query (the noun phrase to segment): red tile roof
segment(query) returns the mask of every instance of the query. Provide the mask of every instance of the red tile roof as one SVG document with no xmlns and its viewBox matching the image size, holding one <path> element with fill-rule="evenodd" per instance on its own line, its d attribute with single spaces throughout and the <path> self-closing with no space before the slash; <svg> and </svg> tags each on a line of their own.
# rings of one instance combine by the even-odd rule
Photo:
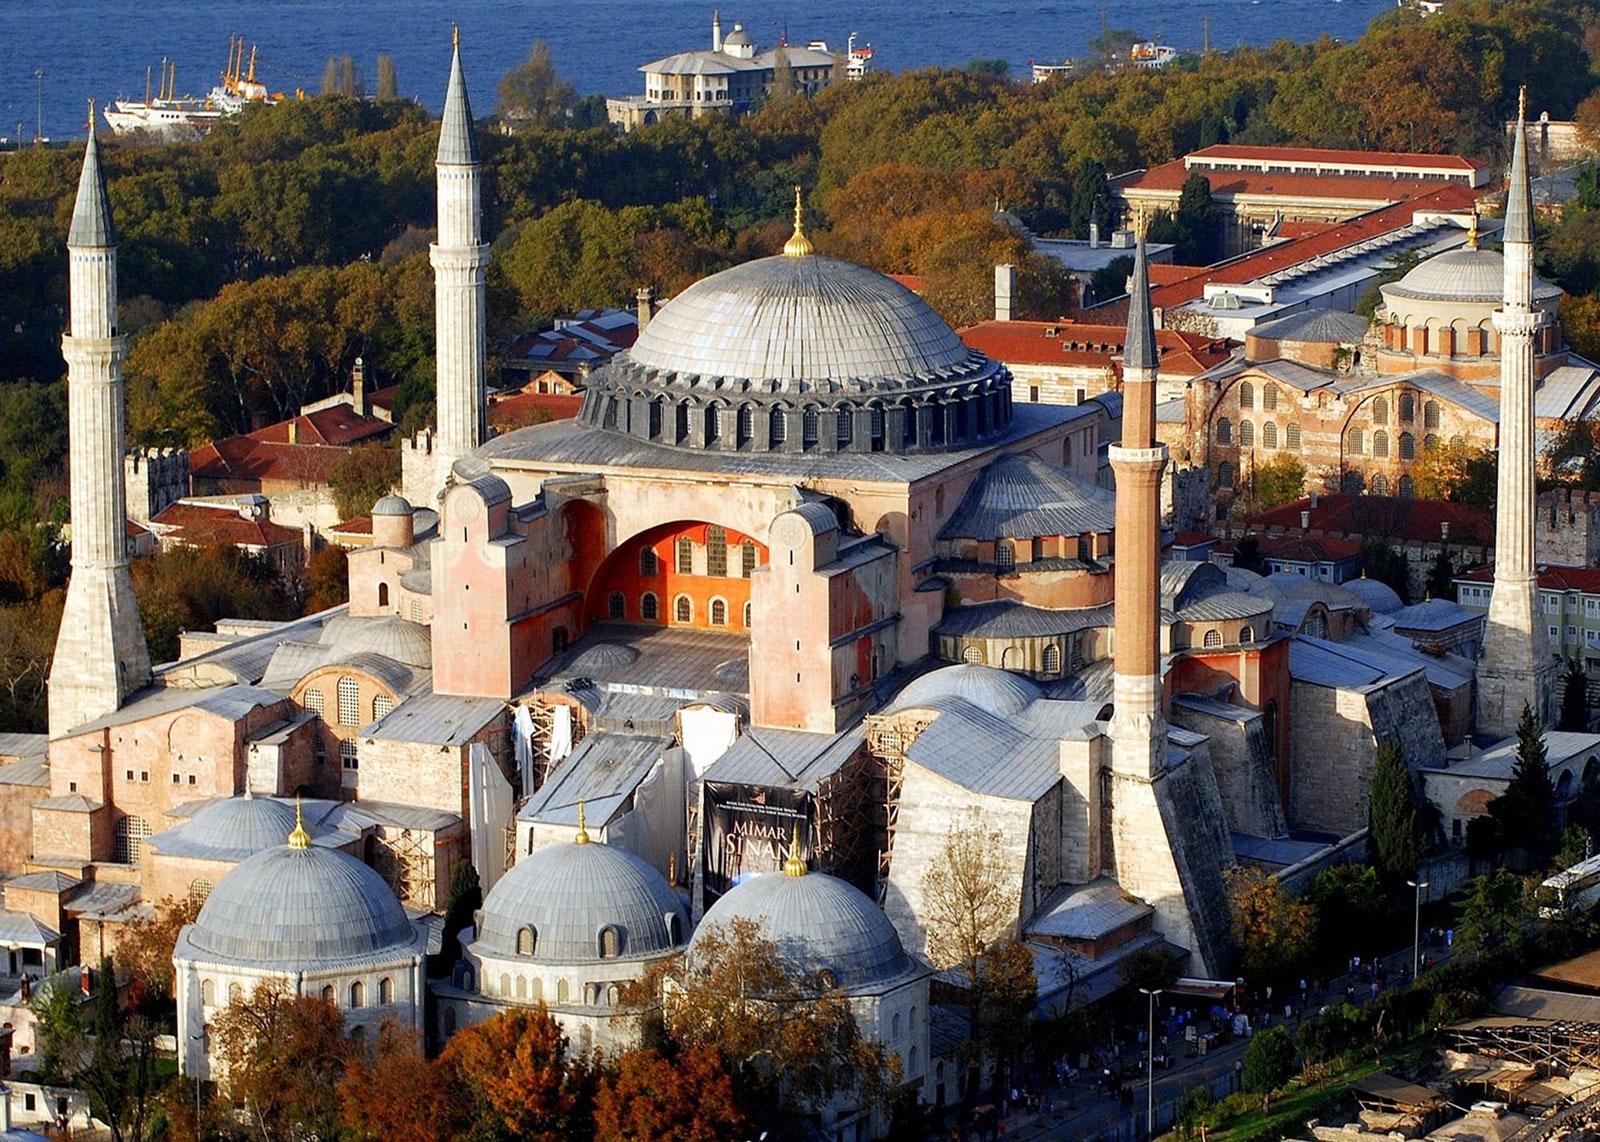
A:
<svg viewBox="0 0 1600 1142">
<path fill-rule="evenodd" d="M 205 480 L 256 482 L 267 480 L 292 481 L 307 485 L 326 484 L 335 462 L 356 443 L 382 438 L 393 430 L 392 423 L 356 413 L 350 405 L 339 405 L 270 425 L 256 431 L 203 445 L 190 454 L 191 476 Z M 290 425 L 294 426 L 297 443 L 290 443 Z"/>
<path fill-rule="evenodd" d="M 1490 512 L 1446 501 L 1322 493 L 1315 508 L 1308 497 L 1257 515 L 1246 522 L 1250 531 L 1301 531 L 1301 512 L 1310 511 L 1310 531 L 1326 536 L 1385 536 L 1408 542 L 1437 543 L 1442 539 L 1442 524 L 1448 524 L 1448 542 L 1452 544 L 1486 545 L 1493 542 L 1494 529 Z"/>
<path fill-rule="evenodd" d="M 1549 590 L 1576 591 L 1592 594 L 1600 594 L 1600 568 L 1586 568 L 1566 566 L 1541 566 L 1538 570 L 1538 587 Z M 1479 582 L 1493 582 L 1493 566 L 1485 566 L 1457 576 L 1458 579 Z"/>
<path fill-rule="evenodd" d="M 571 419 L 577 415 L 584 399 L 581 394 L 522 393 L 493 402 L 489 408 L 490 423 L 497 428 L 508 430 L 552 420 Z"/>
<path fill-rule="evenodd" d="M 909 274 L 889 274 L 888 277 L 915 293 L 921 295 L 923 288 L 923 279 L 921 275 Z"/>
<path fill-rule="evenodd" d="M 179 501 L 167 507 L 152 520 L 152 530 L 163 540 L 199 547 L 230 545 L 239 547 L 264 548 L 304 542 L 301 531 L 271 522 L 264 514 L 255 519 L 246 519 L 234 505 L 206 505 Z"/>
<path fill-rule="evenodd" d="M 1110 366 L 1112 357 L 1122 354 L 1126 329 L 1123 325 L 1091 324 L 1060 320 L 1053 322 L 1021 321 L 987 321 L 959 330 L 959 335 L 968 346 L 1000 362 L 1022 365 L 1047 365 Z M 1160 371 L 1167 376 L 1193 376 L 1224 362 L 1230 354 L 1230 342 L 1197 334 L 1163 329 L 1156 332 L 1160 355 Z"/>
<path fill-rule="evenodd" d="M 1283 561 L 1310 563 L 1337 562 L 1356 557 L 1360 554 L 1361 546 L 1354 542 L 1338 538 L 1305 536 L 1286 536 L 1279 538 L 1262 538 L 1259 542 L 1259 553 L 1265 558 Z"/>
<path fill-rule="evenodd" d="M 370 535 L 372 531 L 372 519 L 370 515 L 364 515 L 351 518 L 336 524 L 328 530 L 333 533 L 357 535 Z"/>
<path fill-rule="evenodd" d="M 1419 197 L 1440 188 L 1441 182 L 1426 180 L 1398 180 L 1381 177 L 1343 177 L 1327 175 L 1305 175 L 1225 169 L 1192 171 L 1179 159 L 1145 171 L 1119 177 L 1112 182 L 1113 188 L 1128 191 L 1180 193 L 1187 178 L 1200 173 L 1211 183 L 1211 195 L 1214 200 L 1229 200 L 1242 196 L 1369 202 L 1383 204 Z"/>
<path fill-rule="evenodd" d="M 1472 172 L 1485 164 L 1455 155 L 1232 144 L 1215 144 L 1190 153 L 1190 159 L 1213 159 L 1342 164 L 1351 165 L 1409 167 L 1426 170 L 1444 168 Z"/>
</svg>

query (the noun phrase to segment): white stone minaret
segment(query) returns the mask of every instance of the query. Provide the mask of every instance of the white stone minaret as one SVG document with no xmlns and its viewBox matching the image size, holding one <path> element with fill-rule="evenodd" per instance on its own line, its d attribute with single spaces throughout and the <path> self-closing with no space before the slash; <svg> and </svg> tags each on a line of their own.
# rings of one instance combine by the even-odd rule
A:
<svg viewBox="0 0 1600 1142">
<path fill-rule="evenodd" d="M 63 354 L 68 365 L 71 573 L 48 686 L 49 735 L 57 738 L 75 726 L 117 710 L 130 693 L 150 682 L 151 666 L 128 566 L 124 488 L 124 395 L 122 375 L 125 341 L 118 335 L 117 244 L 99 159 L 91 104 L 90 129 L 68 241 L 70 285 L 70 332 L 63 339 Z"/>
<path fill-rule="evenodd" d="M 1479 732 L 1498 737 L 1514 734 L 1525 703 L 1531 706 L 1541 722 L 1547 722 L 1557 669 L 1539 611 L 1535 557 L 1535 534 L 1534 339 L 1546 316 L 1532 306 L 1533 258 L 1530 186 L 1526 155 L 1525 94 L 1521 99 L 1504 223 L 1504 301 L 1492 317 L 1500 338 L 1501 379 L 1494 585 L 1487 619 L 1483 656 L 1478 670 Z"/>
<path fill-rule="evenodd" d="M 435 272 L 436 314 L 436 437 L 434 443 L 434 494 L 448 482 L 452 463 L 475 450 L 486 438 L 487 410 L 485 273 L 489 258 L 489 246 L 483 242 L 480 203 L 480 161 L 475 142 L 470 105 L 461 65 L 457 32 L 436 161 L 438 238 L 429 255 Z"/>
</svg>

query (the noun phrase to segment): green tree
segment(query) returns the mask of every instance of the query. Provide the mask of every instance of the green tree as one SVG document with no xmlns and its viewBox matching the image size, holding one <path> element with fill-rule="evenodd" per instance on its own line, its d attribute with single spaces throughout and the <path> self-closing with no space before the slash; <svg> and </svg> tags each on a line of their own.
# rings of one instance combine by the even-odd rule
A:
<svg viewBox="0 0 1600 1142">
<path fill-rule="evenodd" d="M 1267 462 L 1256 465 L 1252 476 L 1256 506 L 1261 511 L 1267 511 L 1299 499 L 1304 491 L 1306 471 L 1304 464 L 1294 456 L 1284 453 Z"/>
<path fill-rule="evenodd" d="M 1369 803 L 1368 861 L 1391 899 L 1397 899 L 1407 878 L 1415 878 L 1425 851 L 1423 828 L 1414 781 L 1398 740 L 1390 738 L 1380 742 L 1375 759 Z"/>
<path fill-rule="evenodd" d="M 560 78 L 551 59 L 547 43 L 541 39 L 532 44 L 527 59 L 507 72 L 499 84 L 497 113 L 518 126 L 562 126 L 570 110 L 577 102 L 576 87 Z"/>
<path fill-rule="evenodd" d="M 786 44 L 780 43 L 775 49 L 773 55 L 773 79 L 768 94 L 768 102 L 775 106 L 781 106 L 795 98 L 798 88 Z"/>
<path fill-rule="evenodd" d="M 400 481 L 401 454 L 392 443 L 385 441 L 371 441 L 351 447 L 334 464 L 329 474 L 328 483 L 334 494 L 335 504 L 343 519 L 369 514 L 378 499 L 390 493 Z"/>
<path fill-rule="evenodd" d="M 1269 1109 L 1272 1094 L 1283 1087 L 1295 1073 L 1295 1043 L 1288 1030 L 1280 1025 L 1258 1032 L 1251 1038 L 1244 1055 L 1241 1079 L 1244 1091 L 1261 1094 L 1263 1113 Z"/>
<path fill-rule="evenodd" d="M 1161 947 L 1139 949 L 1125 956 L 1119 968 L 1124 987 L 1149 991 L 1163 990 L 1172 985 L 1180 975 L 1178 962 Z"/>
<path fill-rule="evenodd" d="M 1388 904 L 1383 885 L 1375 869 L 1369 865 L 1349 863 L 1325 869 L 1314 878 L 1305 896 L 1315 911 L 1319 947 L 1322 951 L 1344 954 L 1370 945 L 1370 933 L 1380 928 L 1387 916 Z"/>
<path fill-rule="evenodd" d="M 1530 917 L 1531 909 L 1522 882 L 1508 870 L 1501 869 L 1489 875 L 1477 878 L 1469 883 L 1469 891 L 1460 908 L 1456 931 L 1457 945 L 1467 952 L 1486 952 L 1502 947 L 1519 947 L 1524 939 L 1524 926 Z"/>
<path fill-rule="evenodd" d="M 1134 262 L 1132 256 L 1118 256 L 1092 274 L 1089 287 L 1091 301 L 1098 302 L 1120 297 L 1126 294 Z"/>
<path fill-rule="evenodd" d="M 1009 77 L 1010 65 L 1004 58 L 976 58 L 969 60 L 964 69 L 967 75 L 977 78 L 984 78 L 1000 81 L 1004 81 Z"/>
<path fill-rule="evenodd" d="M 1431 564 L 1426 582 L 1428 594 L 1433 598 L 1455 601 L 1456 595 L 1455 577 L 1456 569 L 1446 548 L 1441 547 Z"/>
<path fill-rule="evenodd" d="M 1517 751 L 1510 784 L 1505 793 L 1491 802 L 1488 807 L 1501 845 L 1523 850 L 1532 866 L 1541 866 L 1553 850 L 1553 832 L 1555 808 L 1555 791 L 1549 775 L 1547 754 L 1542 727 L 1531 707 L 1526 702 L 1517 729 Z"/>
<path fill-rule="evenodd" d="M 469 860 L 459 860 L 452 872 L 444 920 L 442 948 L 435 966 L 435 974 L 444 974 L 452 968 L 459 956 L 459 934 L 474 923 L 473 916 L 483 905 L 483 896 L 480 879 L 475 868 Z"/>
<path fill-rule="evenodd" d="M 377 98 L 381 100 L 398 99 L 399 95 L 396 71 L 392 54 L 382 51 L 377 58 Z"/>
<path fill-rule="evenodd" d="M 1313 945 L 1316 916 L 1310 904 L 1285 892 L 1277 879 L 1254 868 L 1240 866 L 1225 873 L 1233 936 L 1240 952 L 1241 969 L 1251 982 L 1275 984 L 1287 979 L 1302 966 Z"/>
<path fill-rule="evenodd" d="M 1072 186 L 1069 224 L 1072 237 L 1088 240 L 1091 221 L 1099 225 L 1101 234 L 1105 235 L 1115 228 L 1115 215 L 1114 202 L 1110 194 L 1107 170 L 1102 162 L 1086 157 L 1079 163 Z M 1126 272 L 1116 292 L 1107 294 L 1096 292 L 1100 298 L 1119 296 L 1125 290 Z M 1131 273 L 1131 260 L 1127 272 Z"/>
<path fill-rule="evenodd" d="M 1588 732 L 1590 713 L 1587 692 L 1587 676 L 1580 659 L 1573 658 L 1567 665 L 1562 678 L 1562 695 L 1558 729 L 1571 732 Z"/>
</svg>

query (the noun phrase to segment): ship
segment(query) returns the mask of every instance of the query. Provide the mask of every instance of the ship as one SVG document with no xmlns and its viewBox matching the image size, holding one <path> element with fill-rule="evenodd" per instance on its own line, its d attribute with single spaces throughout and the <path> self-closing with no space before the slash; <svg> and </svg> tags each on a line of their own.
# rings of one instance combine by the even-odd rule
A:
<svg viewBox="0 0 1600 1142">
<path fill-rule="evenodd" d="M 1177 48 L 1152 41 L 1141 41 L 1133 44 L 1129 53 L 1129 60 L 1134 66 L 1151 69 L 1158 69 L 1166 66 L 1178 58 L 1179 52 Z"/>
<path fill-rule="evenodd" d="M 104 110 L 104 117 L 114 133 L 127 134 L 142 131 L 166 138 L 186 138 L 202 136 L 222 117 L 237 114 L 249 105 L 276 105 L 289 97 L 283 92 L 270 92 L 267 86 L 256 79 L 256 49 L 251 46 L 247 63 L 243 36 L 230 37 L 228 63 L 217 84 L 204 98 L 177 94 L 176 62 L 163 59 L 161 66 L 161 77 L 156 93 L 151 90 L 152 76 L 147 72 L 145 100 L 111 100 Z M 295 98 L 304 99 L 304 90 L 296 89 Z"/>
<path fill-rule="evenodd" d="M 1059 64 L 1054 64 L 1030 62 L 1033 84 L 1041 84 L 1054 78 L 1070 76 L 1075 71 L 1075 63 L 1069 59 Z"/>
</svg>

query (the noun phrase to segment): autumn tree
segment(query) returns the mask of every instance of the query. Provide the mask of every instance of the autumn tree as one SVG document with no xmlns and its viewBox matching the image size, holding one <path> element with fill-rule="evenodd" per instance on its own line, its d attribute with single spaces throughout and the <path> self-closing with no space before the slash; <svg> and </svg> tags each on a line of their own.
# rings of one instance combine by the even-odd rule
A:
<svg viewBox="0 0 1600 1142">
<path fill-rule="evenodd" d="M 336 460 L 329 474 L 328 483 L 334 494 L 336 508 L 345 519 L 369 514 L 378 499 L 390 493 L 400 481 L 401 455 L 393 443 L 385 441 L 369 441 L 352 447 Z"/>
<path fill-rule="evenodd" d="M 449 1142 L 458 1135 L 463 1108 L 450 1081 L 449 1068 L 424 1057 L 416 1032 L 386 1019 L 380 1026 L 375 1049 L 370 1057 L 357 1051 L 350 1057 L 338 1089 L 341 1125 L 359 1142 Z"/>
<path fill-rule="evenodd" d="M 227 1095 L 240 1106 L 265 1142 L 310 1136 L 335 1137 L 340 1125 L 339 1087 L 346 1065 L 359 1048 L 346 1036 L 342 1015 L 331 1001 L 315 996 L 295 996 L 286 981 L 269 979 L 259 983 L 250 995 L 236 998 L 214 1020 L 215 1053 L 227 1077 Z"/>
<path fill-rule="evenodd" d="M 195 895 L 180 897 L 166 896 L 156 903 L 151 914 L 127 924 L 117 943 L 118 960 L 129 982 L 129 998 L 131 1006 L 144 1010 L 164 1007 L 171 1002 L 175 994 L 174 968 L 172 958 L 178 936 L 182 928 L 196 919 L 202 902 Z"/>
<path fill-rule="evenodd" d="M 1375 759 L 1368 808 L 1368 860 L 1391 899 L 1398 898 L 1407 878 L 1415 878 L 1425 851 L 1423 825 L 1414 781 L 1398 739 L 1386 738 L 1379 743 Z"/>
<path fill-rule="evenodd" d="M 650 1049 L 627 1051 L 618 1059 L 615 1067 L 601 1078 L 595 1100 L 595 1142 L 730 1142 L 743 1137 L 748 1123 L 736 1102 L 733 1084 L 716 1049 L 705 1045 L 682 1050 L 674 1059 Z"/>
<path fill-rule="evenodd" d="M 306 614 L 314 614 L 349 601 L 348 552 L 339 544 L 327 544 L 311 558 L 306 571 L 306 593 L 303 608 Z"/>
<path fill-rule="evenodd" d="M 1304 493 L 1306 470 L 1304 464 L 1294 456 L 1284 453 L 1269 461 L 1255 466 L 1252 477 L 1255 509 L 1259 511 L 1267 511 L 1299 499 Z"/>
<path fill-rule="evenodd" d="M 556 126 L 564 122 L 569 111 L 577 102 L 576 88 L 557 74 L 546 41 L 539 39 L 532 44 L 527 59 L 507 72 L 499 84 L 497 113 L 518 126 Z"/>
<path fill-rule="evenodd" d="M 132 563 L 132 579 L 152 661 L 172 661 L 178 657 L 180 631 L 210 629 L 222 617 L 281 619 L 292 617 L 293 608 L 280 575 L 265 559 L 230 546 L 199 548 L 178 548 Z"/>
<path fill-rule="evenodd" d="M 1241 866 L 1226 873 L 1233 936 L 1240 950 L 1242 971 L 1251 981 L 1270 984 L 1284 980 L 1301 965 L 1311 949 L 1315 925 L 1315 915 L 1309 903 L 1285 893 L 1277 879 L 1257 869 Z"/>
<path fill-rule="evenodd" d="M 469 1134 L 476 1139 L 536 1142 L 561 1142 L 586 1136 L 591 1117 L 596 1073 L 594 1062 L 574 1052 L 560 1026 L 542 1004 L 536 1009 L 513 1007 L 456 1034 L 449 1041 L 438 1061 L 468 1096 Z"/>
</svg>

